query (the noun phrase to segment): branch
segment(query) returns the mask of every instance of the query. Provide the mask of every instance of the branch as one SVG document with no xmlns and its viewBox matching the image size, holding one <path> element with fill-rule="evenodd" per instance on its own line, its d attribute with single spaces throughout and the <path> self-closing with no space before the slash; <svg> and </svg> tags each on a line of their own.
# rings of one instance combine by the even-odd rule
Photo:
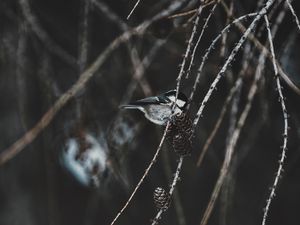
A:
<svg viewBox="0 0 300 225">
<path fill-rule="evenodd" d="M 94 76 L 96 71 L 100 68 L 113 51 L 122 43 L 128 41 L 131 37 L 135 35 L 139 35 L 143 34 L 148 27 L 154 22 L 172 13 L 183 4 L 184 4 L 186 0 L 180 0 L 182 1 L 177 1 L 172 4 L 166 9 L 162 11 L 156 15 L 152 18 L 144 22 L 131 30 L 125 32 L 114 40 L 97 58 L 92 65 L 83 72 L 79 77 L 75 84 L 64 93 L 54 104 L 42 117 L 37 124 L 26 133 L 22 137 L 9 147 L 0 153 L 0 165 L 2 165 L 6 162 L 11 159 L 17 154 L 21 151 L 29 144 L 46 128 L 56 115 L 66 104 L 72 98 L 81 90 L 82 90 L 88 81 Z M 25 1 L 27 0 L 20 0 Z"/>
<path fill-rule="evenodd" d="M 242 84 L 242 77 L 239 77 L 236 81 L 234 86 L 231 88 L 230 92 L 227 97 L 223 106 L 221 112 L 215 125 L 211 133 L 206 141 L 204 146 L 202 150 L 201 149 L 201 153 L 198 158 L 197 163 L 197 167 L 200 167 L 210 145 L 220 127 L 221 124 L 224 118 L 228 108 L 229 104 L 231 101 L 234 95 L 241 86 Z"/>
<path fill-rule="evenodd" d="M 236 19 L 226 26 L 212 42 L 206 51 L 202 59 L 202 61 L 197 71 L 197 75 L 189 98 L 188 102 L 192 102 L 192 101 L 198 85 L 200 81 L 200 77 L 205 64 L 207 60 L 209 55 L 215 47 L 215 46 L 217 42 L 225 33 L 229 31 L 229 30 L 234 24 L 239 22 L 243 20 L 246 20 L 250 18 L 259 15 L 256 13 L 251 13 L 240 17 Z M 187 108 L 188 111 L 190 105 L 188 105 Z"/>
<path fill-rule="evenodd" d="M 276 80 L 277 89 L 279 97 L 279 101 L 281 104 L 282 111 L 283 115 L 284 128 L 283 137 L 283 142 L 281 156 L 279 162 L 279 164 L 273 184 L 271 188 L 271 191 L 266 204 L 262 221 L 262 225 L 265 225 L 268 214 L 272 200 L 275 196 L 275 192 L 278 185 L 279 180 L 283 171 L 283 167 L 286 156 L 287 147 L 288 135 L 288 115 L 282 91 L 282 86 L 281 86 L 279 77 L 278 70 L 275 59 L 275 55 L 272 37 L 268 17 L 265 15 L 264 17 L 267 29 L 268 35 L 268 39 L 272 56 L 272 62 L 274 71 L 274 75 Z"/>
<path fill-rule="evenodd" d="M 201 30 L 200 34 L 194 47 L 193 51 L 191 55 L 190 63 L 186 73 L 186 78 L 188 78 L 191 71 L 191 69 L 193 65 L 195 54 L 199 44 L 205 31 L 208 26 L 208 23 L 215 10 L 217 6 L 220 1 L 221 0 L 218 0 L 214 5 L 212 9 L 211 9 L 209 14 L 205 20 L 204 24 Z"/>
<path fill-rule="evenodd" d="M 36 125 L 27 132 L 18 140 L 8 148 L 1 152 L 0 157 L 0 165 L 2 165 L 12 158 L 21 151 L 37 137 L 49 124 L 53 119 L 58 112 L 63 107 L 68 103 L 70 99 L 74 97 L 79 91 L 83 89 L 86 84 L 94 75 L 96 71 L 100 68 L 111 53 L 122 43 L 128 40 L 131 36 L 138 34 L 143 30 L 139 29 L 135 29 L 129 32 L 126 32 L 114 40 L 98 57 L 93 64 L 82 73 L 74 85 L 71 86 L 54 104 L 42 117 Z M 140 26 L 136 28 L 141 28 Z"/>
<path fill-rule="evenodd" d="M 178 76 L 176 80 L 177 81 L 176 90 L 176 94 L 174 103 L 175 103 L 177 100 L 181 82 L 182 76 L 184 75 L 185 71 L 185 66 L 187 62 L 193 43 L 197 31 L 198 23 L 199 25 L 200 16 L 202 12 L 203 8 L 202 4 L 200 4 L 200 5 L 197 12 L 197 16 L 195 20 L 194 24 L 188 43 L 184 56 L 182 62 L 180 66 L 180 70 Z M 173 109 L 174 111 L 175 107 L 175 104 L 173 104 L 172 110 Z"/>
<path fill-rule="evenodd" d="M 226 151 L 225 158 L 217 181 L 212 194 L 209 202 L 202 219 L 199 225 L 206 225 L 213 209 L 215 205 L 216 201 L 229 169 L 229 168 L 236 145 L 240 135 L 241 130 L 243 127 L 250 111 L 255 94 L 256 94 L 258 82 L 261 78 L 264 65 L 265 61 L 265 56 L 266 52 L 262 52 L 260 57 L 258 61 L 260 63 L 257 68 L 254 80 L 250 88 L 247 98 L 247 102 L 245 107 L 239 118 L 237 125 L 228 144 Z"/>
<path fill-rule="evenodd" d="M 142 0 L 137 0 L 137 1 L 134 6 L 130 12 L 127 17 L 127 21 L 128 20 L 136 8 L 140 2 Z"/>
<path fill-rule="evenodd" d="M 298 17 L 295 12 L 291 4 L 292 1 L 288 0 L 286 0 L 286 4 L 287 4 L 294 18 L 299 32 L 300 32 L 300 23 Z"/>
<path fill-rule="evenodd" d="M 195 128 L 202 114 L 202 112 L 206 104 L 210 98 L 214 89 L 215 89 L 219 81 L 224 74 L 227 69 L 229 65 L 233 60 L 237 53 L 238 52 L 248 36 L 254 29 L 258 22 L 264 14 L 266 14 L 268 9 L 269 9 L 274 2 L 276 0 L 268 0 L 268 1 L 265 6 L 261 9 L 252 22 L 240 39 L 225 62 L 222 68 L 217 75 L 215 79 L 211 85 L 208 91 L 203 100 L 194 120 L 193 125 L 194 129 Z"/>
<path fill-rule="evenodd" d="M 173 193 L 177 183 L 178 182 L 180 178 L 179 176 L 182 166 L 184 157 L 182 156 L 181 156 L 177 165 L 177 167 L 174 178 L 173 179 L 169 192 L 169 194 L 171 197 Z M 161 218 L 162 213 L 163 215 L 164 210 L 162 209 L 160 209 L 153 220 L 153 221 L 151 225 L 155 225 L 159 223 L 158 222 Z"/>
<path fill-rule="evenodd" d="M 226 47 L 227 36 L 228 38 L 228 33 L 225 33 L 225 36 L 224 34 L 222 38 L 221 45 L 220 54 L 221 58 L 225 57 L 226 49 L 227 45 Z M 233 0 L 231 0 L 230 3 L 229 9 L 228 9 L 230 13 L 230 16 L 227 16 L 226 20 L 226 24 L 230 23 L 230 19 L 232 18 L 233 12 L 234 7 Z"/>
<path fill-rule="evenodd" d="M 115 223 L 124 211 L 128 206 L 131 201 L 139 188 L 143 182 L 145 178 L 148 174 L 150 170 L 156 161 L 161 149 L 167 134 L 168 129 L 170 125 L 170 123 L 168 123 L 164 131 L 164 133 L 159 145 L 150 163 L 146 169 L 144 173 L 138 183 L 134 189 L 132 193 L 122 208 L 117 214 L 113 220 L 110 224 L 111 225 L 115 224 Z"/>
<path fill-rule="evenodd" d="M 197 167 L 200 167 L 209 147 L 217 132 L 224 118 L 227 111 L 227 109 L 231 100 L 237 91 L 241 88 L 242 84 L 242 78 L 244 77 L 249 65 L 249 59 L 251 59 L 253 55 L 253 52 L 249 51 L 251 50 L 249 43 L 246 47 L 244 51 L 244 56 L 242 69 L 239 74 L 238 78 L 233 86 L 230 91 L 221 110 L 221 112 L 215 125 L 212 132 L 211 133 L 206 141 L 202 150 L 200 151 L 201 153 L 198 158 L 197 165 Z"/>
<path fill-rule="evenodd" d="M 282 77 L 289 87 L 299 95 L 300 95 L 300 90 L 290 79 L 291 76 L 285 73 L 283 69 L 281 67 L 279 62 L 277 60 L 276 62 L 278 69 L 279 75 Z M 249 36 L 249 40 L 251 40 L 260 51 L 264 51 L 262 50 L 266 49 L 267 55 L 270 61 L 272 61 L 272 57 L 270 52 L 265 47 L 254 35 L 250 34 Z M 242 23 L 238 22 L 236 24 L 241 33 L 244 33 L 246 29 Z M 230 12 L 224 2 L 222 0 L 222 4 L 228 17 L 229 15 L 230 17 Z"/>
</svg>

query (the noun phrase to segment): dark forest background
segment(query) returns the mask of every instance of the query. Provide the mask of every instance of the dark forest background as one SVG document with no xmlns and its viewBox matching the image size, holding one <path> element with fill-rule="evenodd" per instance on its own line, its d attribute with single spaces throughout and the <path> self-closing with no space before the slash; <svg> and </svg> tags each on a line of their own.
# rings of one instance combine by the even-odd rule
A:
<svg viewBox="0 0 300 225">
<path fill-rule="evenodd" d="M 195 11 L 186 15 L 160 19 L 153 24 L 141 35 L 135 36 L 115 49 L 84 87 L 62 108 L 46 128 L 22 151 L 0 167 L 0 225 L 105 225 L 109 224 L 128 198 L 153 156 L 163 132 L 163 128 L 148 122 L 140 112 L 119 110 L 119 106 L 129 101 L 161 93 L 175 88 L 180 64 L 193 28 Z M 113 40 L 124 32 L 152 17 L 174 2 L 169 0 L 142 0 L 129 20 L 125 20 L 136 1 L 119 0 L 0 0 L 0 152 L 2 152 L 33 127 L 62 94 L 67 91 Z M 277 169 L 282 144 L 283 122 L 271 61 L 266 59 L 263 76 L 259 83 L 250 113 L 242 129 L 230 170 L 208 224 L 232 225 L 237 224 L 252 225 L 261 223 L 265 203 Z M 172 205 L 162 219 L 161 224 L 188 225 L 199 224 L 220 171 L 233 122 L 243 110 L 258 62 L 260 51 L 248 40 L 247 45 L 251 47 L 251 57 L 243 79 L 243 86 L 230 103 L 228 111 L 201 165 L 197 167 L 197 161 L 203 147 L 215 125 L 227 96 L 245 62 L 245 47 L 239 53 L 207 105 L 197 127 L 191 156 L 186 158 Z M 294 18 L 284 5 L 284 1 L 276 1 L 270 20 L 272 26 L 281 11 L 286 10 L 274 41 L 275 52 L 282 68 L 288 76 L 289 84 L 282 79 L 282 85 L 289 116 L 289 127 L 288 150 L 283 175 L 270 209 L 267 225 L 298 225 L 300 204 L 300 98 L 299 94 L 300 82 L 300 38 Z M 128 208 L 120 218 L 118 224 L 149 224 L 156 212 L 152 198 L 154 189 L 158 186 L 167 188 L 172 178 L 178 159 L 169 145 L 165 144 L 157 162 L 147 177 Z M 261 7 L 259 1 L 235 0 L 220 1 L 213 14 L 196 53 L 190 79 L 183 79 L 182 91 L 189 95 L 196 76 L 196 71 L 204 53 L 213 39 L 233 18 L 255 11 Z M 97 176 L 97 182 L 92 178 L 86 183 L 79 181 L 63 159 L 71 140 L 76 140 L 83 149 L 91 147 L 86 141 L 87 136 L 92 137 L 105 156 L 105 163 L 94 167 L 88 176 Z M 234 25 L 222 43 L 217 46 L 205 65 L 195 97 L 191 105 L 191 115 L 195 114 L 212 81 L 242 33 Z M 192 1 L 175 11 L 172 15 L 197 9 L 200 1 Z M 255 33 L 258 40 L 265 44 L 267 34 L 261 21 Z M 214 3 L 204 8 L 199 26 L 202 26 Z M 296 14 L 300 17 L 300 3 L 294 0 L 293 4 Z M 231 16 L 226 15 L 226 7 L 232 9 Z M 81 156 L 76 154 L 76 160 L 85 163 Z"/>
</svg>

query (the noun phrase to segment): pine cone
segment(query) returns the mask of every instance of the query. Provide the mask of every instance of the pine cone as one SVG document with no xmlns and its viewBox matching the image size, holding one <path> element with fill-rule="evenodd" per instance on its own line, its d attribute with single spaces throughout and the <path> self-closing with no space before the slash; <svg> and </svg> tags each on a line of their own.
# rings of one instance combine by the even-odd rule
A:
<svg viewBox="0 0 300 225">
<path fill-rule="evenodd" d="M 174 136 L 172 145 L 173 145 L 174 152 L 180 156 L 185 156 L 190 155 L 192 146 L 191 143 L 191 142 L 188 138 L 188 137 L 181 133 L 180 133 L 175 136 Z"/>
<path fill-rule="evenodd" d="M 182 113 L 174 116 L 168 129 L 167 138 L 168 142 L 170 143 L 174 150 L 178 155 L 183 156 L 189 155 L 192 147 L 192 141 L 193 135 L 192 126 L 192 122 L 188 116 L 184 113 Z"/>
<path fill-rule="evenodd" d="M 158 187 L 157 187 L 154 192 L 153 199 L 154 197 L 154 202 L 155 204 L 158 209 L 167 210 L 169 208 L 170 202 L 171 201 L 170 194 L 163 189 L 164 188 Z"/>
</svg>

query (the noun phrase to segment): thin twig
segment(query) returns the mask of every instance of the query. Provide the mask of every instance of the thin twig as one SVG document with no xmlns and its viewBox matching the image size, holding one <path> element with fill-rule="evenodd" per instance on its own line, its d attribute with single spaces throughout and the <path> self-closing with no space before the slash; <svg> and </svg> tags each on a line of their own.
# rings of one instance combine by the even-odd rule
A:
<svg viewBox="0 0 300 225">
<path fill-rule="evenodd" d="M 292 5 L 291 4 L 292 1 L 288 0 L 286 0 L 286 4 L 287 4 L 294 18 L 299 32 L 300 32 L 300 23 L 298 17 L 295 12 Z"/>
<path fill-rule="evenodd" d="M 232 167 L 232 166 L 228 169 L 227 177 L 226 175 L 223 186 L 220 195 L 220 224 L 226 225 L 227 223 L 227 217 L 229 209 L 232 205 L 233 195 L 233 191 L 235 187 L 235 182 L 236 178 L 234 176 L 234 171 Z M 231 104 L 231 108 L 229 118 L 229 125 L 226 138 L 226 149 L 228 149 L 233 134 L 236 127 L 238 113 L 239 111 L 239 106 L 241 95 L 242 83 L 240 84 L 234 96 Z M 232 159 L 232 164 L 233 164 L 236 159 L 236 157 Z"/>
<path fill-rule="evenodd" d="M 126 19 L 128 20 L 136 8 L 140 2 L 142 0 L 137 0 L 137 1 L 132 9 L 128 15 Z"/>
<path fill-rule="evenodd" d="M 145 57 L 143 59 L 141 63 L 136 66 L 131 80 L 127 87 L 127 89 L 123 95 L 121 102 L 121 105 L 124 104 L 130 100 L 137 86 L 138 82 L 139 82 L 142 87 L 145 87 L 141 89 L 143 89 L 145 96 L 148 96 L 152 94 L 152 90 L 150 88 L 149 84 L 143 85 L 145 81 L 142 80 L 143 75 L 145 71 L 150 65 L 155 58 L 159 50 L 166 42 L 166 40 L 157 40 L 153 46 L 149 51 Z"/>
<path fill-rule="evenodd" d="M 0 153 L 0 165 L 2 165 L 6 162 L 11 159 L 17 154 L 21 151 L 29 144 L 46 128 L 56 115 L 66 104 L 72 98 L 81 90 L 85 87 L 86 83 L 94 76 L 96 71 L 100 68 L 113 51 L 121 44 L 127 41 L 134 35 L 139 35 L 143 34 L 148 27 L 154 22 L 172 13 L 183 4 L 184 4 L 186 0 L 177 1 L 172 4 L 166 9 L 162 11 L 150 19 L 144 22 L 131 30 L 125 32 L 114 40 L 97 58 L 91 65 L 90 67 L 83 72 L 75 83 L 75 84 L 70 87 L 54 104 L 42 117 L 33 128 L 32 128 L 13 144 L 9 147 Z"/>
<path fill-rule="evenodd" d="M 118 26 L 124 31 L 128 30 L 129 28 L 129 26 L 115 13 L 110 9 L 109 8 L 103 1 L 95 0 L 90 0 L 93 4 L 95 6 L 111 21 L 115 23 Z"/>
<path fill-rule="evenodd" d="M 208 26 L 209 21 L 215 10 L 217 6 L 220 1 L 221 0 L 218 0 L 214 5 L 212 9 L 211 9 L 209 14 L 205 20 L 204 24 L 202 28 L 199 36 L 193 49 L 193 53 L 192 51 L 190 62 L 186 73 L 186 78 L 188 78 L 190 74 L 192 66 L 193 66 L 195 54 L 197 50 L 199 44 L 205 31 Z"/>
<path fill-rule="evenodd" d="M 144 173 L 139 181 L 135 187 L 133 191 L 128 199 L 122 208 L 117 214 L 113 220 L 110 224 L 111 225 L 115 224 L 115 223 L 124 211 L 126 209 L 136 193 L 138 189 L 139 189 L 145 178 L 148 174 L 150 170 L 156 161 L 161 149 L 163 144 L 166 137 L 169 126 L 169 123 L 168 123 L 165 129 L 159 145 L 150 163 L 146 169 Z"/>
<path fill-rule="evenodd" d="M 277 60 L 276 62 L 278 69 L 279 74 L 284 80 L 287 84 L 293 91 L 299 95 L 300 95 L 300 89 L 293 83 L 289 77 L 292 77 L 286 73 L 282 68 L 279 62 Z M 262 51 L 266 48 L 265 47 L 254 35 L 250 34 L 249 36 L 249 40 L 252 41 L 259 50 Z M 246 29 L 242 23 L 238 22 L 236 24 L 241 33 L 244 33 Z M 224 8 L 227 15 L 230 16 L 230 13 L 226 4 L 222 1 L 223 8 Z M 272 61 L 272 56 L 268 49 L 267 51 L 267 55 L 270 61 Z"/>
<path fill-rule="evenodd" d="M 188 43 L 184 56 L 182 62 L 180 66 L 180 70 L 178 76 L 176 80 L 177 81 L 176 88 L 176 94 L 174 103 L 177 101 L 179 91 L 181 82 L 181 80 L 185 72 L 185 66 L 190 55 L 190 53 L 193 43 L 197 31 L 198 23 L 199 25 L 200 16 L 202 12 L 203 8 L 202 4 L 200 4 L 200 5 L 197 12 L 197 16 L 195 20 L 194 24 Z M 173 105 L 172 109 L 174 110 L 176 104 L 174 104 Z"/>
<path fill-rule="evenodd" d="M 145 95 L 147 96 L 151 94 L 151 90 L 150 86 L 146 80 L 143 77 L 146 64 L 142 63 L 138 55 L 137 50 L 134 46 L 132 46 L 130 42 L 126 42 L 126 46 L 130 55 L 130 58 L 132 62 L 133 66 L 137 72 L 134 73 L 133 76 L 132 82 L 130 82 L 132 90 L 131 92 L 133 92 L 137 86 L 137 83 L 139 83 L 143 90 Z M 130 28 L 125 22 L 124 23 L 120 17 L 111 10 L 109 8 L 105 3 L 97 1 L 98 0 L 90 0 L 106 17 L 117 25 L 121 30 L 125 32 L 131 29 Z M 151 50 L 150 49 L 149 54 L 152 52 L 156 52 L 150 57 L 148 57 L 148 61 L 151 58 L 151 62 L 152 61 L 153 57 L 156 53 L 157 52 Z M 153 49 L 157 49 L 159 48 L 153 47 Z M 163 41 L 158 41 L 159 42 L 158 44 Z M 127 88 L 128 91 L 131 88 Z M 131 96 L 132 93 L 128 95 Z"/>
<path fill-rule="evenodd" d="M 224 118 L 228 108 L 230 101 L 231 103 L 232 98 L 241 85 L 242 83 L 242 77 L 239 77 L 236 81 L 234 86 L 231 88 L 230 92 L 227 97 L 225 101 L 219 116 L 217 121 L 211 133 L 206 141 L 204 146 L 202 150 L 201 149 L 201 153 L 198 158 L 197 163 L 197 167 L 200 167 L 210 145 L 220 127 L 221 124 Z"/>
<path fill-rule="evenodd" d="M 278 70 L 275 59 L 275 53 L 273 44 L 272 35 L 270 28 L 268 17 L 265 15 L 264 17 L 267 29 L 270 48 L 272 56 L 272 62 L 274 71 L 274 75 L 276 80 L 277 89 L 279 97 L 279 101 L 281 105 L 283 116 L 284 125 L 283 140 L 282 150 L 279 162 L 279 164 L 273 184 L 271 188 L 271 191 L 266 204 L 262 221 L 262 225 L 265 225 L 268 214 L 272 200 L 275 196 L 275 192 L 278 185 L 279 180 L 283 171 L 283 167 L 286 156 L 287 147 L 288 135 L 288 115 L 282 91 L 282 88 L 279 77 Z"/>
<path fill-rule="evenodd" d="M 17 154 L 21 151 L 29 144 L 39 135 L 41 131 L 45 129 L 53 119 L 60 109 L 72 98 L 85 86 L 89 79 L 91 79 L 95 73 L 103 64 L 110 54 L 122 43 L 126 41 L 135 34 L 138 34 L 138 30 L 133 30 L 133 31 L 125 33 L 114 40 L 98 57 L 93 64 L 82 73 L 76 83 L 69 88 L 54 104 L 42 117 L 36 125 L 28 131 L 18 140 L 8 148 L 1 152 L 0 157 L 0 165 L 2 165 L 6 162 L 11 159 Z"/>
<path fill-rule="evenodd" d="M 189 10 L 189 11 L 176 14 L 169 16 L 168 18 L 172 19 L 173 18 L 185 16 L 196 13 L 198 10 L 199 9 L 192 9 L 194 10 Z M 210 1 L 206 3 L 205 2 L 201 3 L 203 8 L 203 9 L 208 6 L 215 3 L 215 1 L 213 0 L 214 1 Z"/>
<path fill-rule="evenodd" d="M 155 162 L 158 155 L 164 142 L 170 123 L 168 122 L 165 129 L 164 133 L 159 145 L 153 158 L 147 168 L 145 172 L 136 186 L 134 190 L 125 204 L 122 208 L 117 214 L 113 220 L 110 225 L 113 225 L 118 219 L 128 206 L 135 194 L 143 182 L 145 178 L 148 174 L 150 170 Z M 166 10 L 165 10 L 158 15 L 153 17 L 148 23 L 149 24 L 161 18 L 166 16 L 181 6 L 185 1 L 179 1 L 174 3 Z"/>
<path fill-rule="evenodd" d="M 240 21 L 249 19 L 251 17 L 257 16 L 257 13 L 251 13 L 240 17 L 236 19 L 226 26 L 212 42 L 206 51 L 202 59 L 202 61 L 197 71 L 197 75 L 191 92 L 189 98 L 188 102 L 191 102 L 193 99 L 195 92 L 200 81 L 200 77 L 205 64 L 208 58 L 208 56 L 212 51 L 215 47 L 215 45 L 217 42 L 222 36 L 226 32 L 233 26 L 233 24 L 240 22 Z M 187 107 L 187 111 L 189 109 L 190 103 Z"/>
<path fill-rule="evenodd" d="M 226 51 L 226 43 L 228 35 L 228 33 L 225 33 L 222 38 L 221 45 L 220 54 L 221 58 L 225 57 Z M 226 24 L 228 24 L 230 22 L 230 18 L 232 18 L 233 13 L 233 9 L 234 3 L 233 5 L 233 0 L 231 0 L 230 3 L 229 9 L 230 13 L 230 16 L 227 16 L 226 20 Z"/>
<path fill-rule="evenodd" d="M 173 202 L 177 217 L 178 224 L 181 225 L 187 225 L 185 216 L 184 212 L 184 208 L 182 204 L 182 202 L 180 198 L 181 197 L 178 191 L 178 189 L 175 189 L 173 193 Z M 168 151 L 165 151 L 168 149 L 163 149 L 162 152 L 162 157 L 164 170 L 166 174 L 168 182 L 170 182 L 174 177 L 174 175 L 171 167 L 170 158 Z"/>
<path fill-rule="evenodd" d="M 188 10 L 190 11 L 180 13 L 173 15 L 169 16 L 168 19 L 173 19 L 174 18 L 181 17 L 196 13 L 198 10 L 199 9 L 194 9 L 192 10 Z"/>
<path fill-rule="evenodd" d="M 250 52 L 251 48 L 249 44 L 247 44 L 244 51 L 244 56 L 242 69 L 239 74 L 238 78 L 235 83 L 233 87 L 231 89 L 229 94 L 226 99 L 220 114 L 216 123 L 212 131 L 204 145 L 203 149 L 201 150 L 201 154 L 199 155 L 197 163 L 197 167 L 200 167 L 209 147 L 217 132 L 225 116 L 228 107 L 231 100 L 233 96 L 240 87 L 242 84 L 242 77 L 244 77 L 247 70 L 249 66 L 249 59 L 251 59 L 253 55 L 253 52 Z"/>
<path fill-rule="evenodd" d="M 185 158 L 181 156 L 177 165 L 177 167 L 171 186 L 169 192 L 169 193 L 171 197 L 173 193 L 177 183 L 179 181 L 180 177 L 179 178 L 180 173 L 183 163 L 183 159 Z M 151 225 L 156 225 L 161 218 L 161 214 L 162 215 L 164 211 L 162 208 L 161 211 L 160 209 L 153 220 Z"/>
<path fill-rule="evenodd" d="M 260 57 L 259 61 L 260 63 L 256 71 L 254 80 L 250 88 L 247 98 L 247 102 L 245 107 L 239 118 L 236 128 L 233 133 L 230 141 L 226 150 L 225 158 L 217 181 L 216 183 L 209 202 L 201 221 L 199 225 L 206 225 L 213 209 L 216 201 L 229 169 L 229 168 L 234 151 L 236 145 L 240 135 L 241 130 L 243 127 L 250 111 L 255 94 L 256 94 L 258 81 L 260 80 L 264 66 L 265 58 L 265 52 L 263 52 Z"/>
<path fill-rule="evenodd" d="M 267 52 L 266 48 L 264 48 L 258 61 L 260 63 L 256 71 L 255 80 L 249 92 L 248 97 L 248 102 L 243 113 L 242 113 L 238 123 L 237 127 L 234 132 L 231 140 L 226 151 L 225 159 L 222 168 L 217 182 L 206 210 L 200 224 L 202 225 L 206 225 L 216 201 L 225 178 L 228 172 L 233 152 L 238 139 L 240 134 L 241 129 L 244 125 L 246 119 L 251 107 L 252 103 L 257 87 L 257 83 L 261 76 L 263 66 L 265 62 L 265 56 Z M 276 176 L 275 182 L 276 186 L 281 172 L 282 166 L 280 162 L 280 171 L 278 177 Z M 284 144 L 286 144 L 287 140 L 287 128 L 284 134 Z M 275 191 L 275 187 L 271 192 L 273 198 Z M 286 113 L 285 104 L 284 106 L 282 106 Z M 285 124 L 287 127 L 287 118 Z M 288 115 L 284 113 L 284 117 Z M 276 64 L 274 59 L 273 63 Z M 285 155 L 285 149 L 283 153 Z M 284 160 L 284 156 L 282 159 Z M 282 97 L 282 95 L 279 96 Z"/>
<path fill-rule="evenodd" d="M 268 0 L 268 1 L 265 6 L 261 9 L 247 29 L 242 36 L 239 41 L 231 52 L 231 53 L 225 62 L 223 66 L 217 75 L 215 79 L 211 85 L 200 106 L 193 123 L 193 127 L 195 128 L 202 114 L 202 112 L 206 104 L 210 98 L 218 83 L 221 78 L 224 74 L 226 70 L 229 65 L 233 60 L 237 53 L 238 52 L 248 36 L 254 29 L 256 25 L 261 18 L 267 11 L 274 2 L 276 0 Z"/>
</svg>

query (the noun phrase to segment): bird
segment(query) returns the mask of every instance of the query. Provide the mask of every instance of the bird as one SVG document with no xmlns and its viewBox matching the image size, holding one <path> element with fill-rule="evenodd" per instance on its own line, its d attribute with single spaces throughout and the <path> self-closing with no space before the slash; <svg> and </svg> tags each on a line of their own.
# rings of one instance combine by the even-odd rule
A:
<svg viewBox="0 0 300 225">
<path fill-rule="evenodd" d="M 173 107 L 176 97 L 176 90 L 171 90 L 162 94 L 141 99 L 130 103 L 126 105 L 122 105 L 121 108 L 126 109 L 135 109 L 139 110 L 144 113 L 145 117 L 150 121 L 158 125 L 166 125 L 170 118 L 174 115 L 180 114 L 184 111 L 186 107 L 188 102 L 188 98 L 181 92 L 179 92 L 177 98 L 174 110 Z"/>
</svg>

